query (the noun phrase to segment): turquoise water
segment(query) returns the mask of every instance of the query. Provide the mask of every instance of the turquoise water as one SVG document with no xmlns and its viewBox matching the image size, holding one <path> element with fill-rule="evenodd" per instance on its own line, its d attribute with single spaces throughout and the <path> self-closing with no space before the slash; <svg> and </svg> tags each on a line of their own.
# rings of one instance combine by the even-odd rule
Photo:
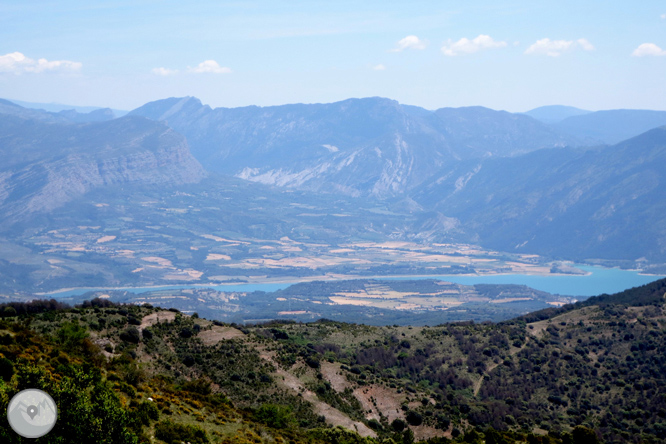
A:
<svg viewBox="0 0 666 444">
<path fill-rule="evenodd" d="M 513 284 L 526 285 L 535 289 L 555 294 L 583 297 L 598 295 L 604 293 L 616 293 L 632 287 L 640 286 L 665 277 L 640 275 L 637 271 L 581 265 L 577 267 L 591 274 L 586 275 L 554 275 L 540 276 L 515 274 L 480 276 L 443 275 L 437 276 L 401 277 L 383 277 L 379 279 L 394 280 L 435 279 L 467 285 L 482 284 Z M 207 286 L 203 288 L 213 288 L 219 291 L 236 292 L 244 292 L 261 291 L 270 292 L 286 288 L 298 282 L 285 283 L 241 284 Z M 100 291 L 111 290 L 107 288 L 85 288 L 53 293 L 47 296 L 56 298 L 76 296 L 89 291 Z M 143 288 L 118 288 L 118 290 L 125 290 L 135 292 L 192 288 L 201 288 L 201 286 L 183 285 Z"/>
<path fill-rule="evenodd" d="M 81 288 L 50 293 L 45 297 L 62 298 L 80 295 L 89 291 L 99 291 L 124 290 L 136 293 L 150 291 L 173 290 L 200 288 L 212 288 L 218 291 L 229 292 L 246 292 L 261 291 L 270 292 L 280 290 L 288 287 L 297 282 L 289 283 L 275 283 L 253 284 L 208 285 L 201 286 L 187 285 L 160 286 L 154 287 L 125 287 L 103 288 Z"/>
<path fill-rule="evenodd" d="M 662 278 L 665 276 L 641 275 L 637 271 L 591 266 L 576 265 L 579 268 L 591 274 L 585 275 L 563 275 L 545 276 L 513 274 L 481 276 L 459 276 L 453 275 L 428 277 L 465 285 L 484 284 L 513 284 L 526 285 L 535 289 L 555 294 L 584 297 L 597 295 L 605 293 L 612 294 L 634 287 L 643 285 Z M 398 278 L 402 279 L 414 279 L 412 278 Z"/>
</svg>

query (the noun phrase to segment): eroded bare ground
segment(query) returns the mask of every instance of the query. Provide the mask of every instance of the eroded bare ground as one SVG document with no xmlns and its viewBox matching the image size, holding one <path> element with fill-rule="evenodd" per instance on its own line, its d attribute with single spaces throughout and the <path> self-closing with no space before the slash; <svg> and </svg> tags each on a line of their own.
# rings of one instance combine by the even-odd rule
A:
<svg viewBox="0 0 666 444">
<path fill-rule="evenodd" d="M 404 419 L 405 415 L 401 407 L 406 398 L 405 394 L 399 394 L 396 390 L 380 385 L 371 385 L 355 388 L 352 393 L 361 403 L 367 419 L 375 419 L 379 421 L 382 416 L 388 419 L 389 423 L 396 419 Z M 364 436 L 375 436 L 373 431 L 361 423 L 352 420 L 338 410 L 319 400 L 314 393 L 304 388 L 302 382 L 294 375 L 280 368 L 277 373 L 283 377 L 283 384 L 301 394 L 308 401 L 314 404 L 316 412 L 327 417 L 327 422 L 333 425 L 340 425 L 346 428 L 357 431 Z M 353 388 L 352 384 L 346 379 L 338 363 L 322 362 L 320 370 L 324 379 L 329 382 L 335 391 L 341 392 L 348 388 Z M 444 431 L 428 426 L 411 426 L 416 440 L 422 440 L 434 437 L 451 437 L 450 431 Z M 272 354 L 264 351 L 261 356 L 265 359 L 272 359 Z"/>
<path fill-rule="evenodd" d="M 245 335 L 238 329 L 232 327 L 214 326 L 211 328 L 213 329 L 201 331 L 198 336 L 203 342 L 207 346 L 214 345 L 223 340 L 227 340 L 242 337 Z"/>
<path fill-rule="evenodd" d="M 443 437 L 452 438 L 450 431 L 444 431 L 437 429 L 433 427 L 423 425 L 416 427 L 411 427 L 414 434 L 415 441 L 421 441 L 436 437 Z"/>
<path fill-rule="evenodd" d="M 275 367 L 277 376 L 276 381 L 281 385 L 301 395 L 303 399 L 312 404 L 316 413 L 325 417 L 328 424 L 335 426 L 341 426 L 350 430 L 354 430 L 362 436 L 366 436 L 376 437 L 376 433 L 361 422 L 354 421 L 343 413 L 331 406 L 319 400 L 315 394 L 304 386 L 303 382 L 296 376 L 283 369 L 275 362 L 273 353 L 265 350 L 260 350 L 260 356 L 264 359 L 272 363 Z"/>
<path fill-rule="evenodd" d="M 150 326 L 154 325 L 160 322 L 171 322 L 175 320 L 176 313 L 174 312 L 164 310 L 164 311 L 157 312 L 143 317 L 141 323 L 140 328 L 143 329 Z"/>
<path fill-rule="evenodd" d="M 406 400 L 406 395 L 388 387 L 379 384 L 359 387 L 347 380 L 339 363 L 332 363 L 323 361 L 320 370 L 323 378 L 331 384 L 332 389 L 340 393 L 351 388 L 354 396 L 362 405 L 366 418 L 379 420 L 383 417 L 387 419 L 389 423 L 396 419 L 405 419 L 405 414 L 401 407 Z M 313 376 L 308 371 L 303 363 L 297 364 L 291 369 L 286 370 L 277 364 L 275 353 L 256 343 L 261 358 L 271 363 L 275 369 L 275 380 L 278 385 L 291 391 L 311 404 L 316 413 L 325 417 L 327 423 L 333 426 L 340 426 L 357 432 L 362 436 L 377 437 L 376 433 L 363 423 L 352 419 L 344 413 L 319 399 L 315 393 L 307 388 L 305 379 Z M 201 331 L 198 336 L 206 346 L 210 346 L 224 340 L 247 337 L 244 333 L 237 329 L 229 326 L 214 325 L 209 329 Z M 159 311 L 142 318 L 141 327 L 142 329 L 161 322 L 172 322 L 176 318 L 176 313 L 171 311 Z M 438 436 L 450 436 L 449 432 L 436 429 L 432 427 L 421 425 L 412 428 L 416 441 Z"/>
<path fill-rule="evenodd" d="M 360 401 L 366 414 L 366 418 L 380 420 L 380 415 L 387 417 L 389 423 L 398 418 L 404 419 L 404 413 L 401 409 L 401 405 L 405 397 L 388 388 L 378 385 L 370 385 L 356 388 L 353 392 L 354 396 Z"/>
<path fill-rule="evenodd" d="M 330 383 L 332 388 L 337 392 L 343 392 L 347 388 L 351 388 L 351 385 L 347 379 L 342 373 L 339 363 L 321 362 L 321 368 L 320 370 L 324 379 Z"/>
</svg>

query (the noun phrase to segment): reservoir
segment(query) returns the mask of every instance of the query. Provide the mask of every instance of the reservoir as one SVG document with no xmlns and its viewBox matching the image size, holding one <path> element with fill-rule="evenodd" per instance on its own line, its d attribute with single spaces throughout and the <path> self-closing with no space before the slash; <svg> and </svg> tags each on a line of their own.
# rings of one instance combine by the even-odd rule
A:
<svg viewBox="0 0 666 444">
<path fill-rule="evenodd" d="M 382 277 L 375 278 L 382 280 L 395 280 L 436 279 L 465 285 L 486 284 L 510 284 L 525 285 L 535 289 L 555 294 L 574 296 L 582 298 L 606 293 L 610 294 L 646 284 L 664 277 L 652 275 L 641 275 L 638 271 L 594 266 L 576 265 L 588 273 L 585 275 L 540 275 L 508 274 L 475 276 L 457 275 Z M 192 288 L 213 288 L 218 291 L 235 292 L 244 292 L 261 291 L 270 292 L 286 288 L 300 281 L 293 282 L 214 285 L 182 285 L 151 287 L 138 287 L 114 288 L 114 290 L 125 290 L 135 292 Z M 108 288 L 80 288 L 51 293 L 43 296 L 56 298 L 74 296 L 82 294 L 88 291 L 97 291 L 112 290 Z"/>
<path fill-rule="evenodd" d="M 446 276 L 431 276 L 430 278 L 466 285 L 485 284 L 512 284 L 525 285 L 535 289 L 555 294 L 583 297 L 595 296 L 605 293 L 610 294 L 620 292 L 627 289 L 647 284 L 665 276 L 641 275 L 638 271 L 594 266 L 576 265 L 576 267 L 586 271 L 588 275 L 532 275 L 508 274 L 477 276 L 452 275 Z M 414 279 L 412 278 L 399 278 L 403 279 Z"/>
</svg>

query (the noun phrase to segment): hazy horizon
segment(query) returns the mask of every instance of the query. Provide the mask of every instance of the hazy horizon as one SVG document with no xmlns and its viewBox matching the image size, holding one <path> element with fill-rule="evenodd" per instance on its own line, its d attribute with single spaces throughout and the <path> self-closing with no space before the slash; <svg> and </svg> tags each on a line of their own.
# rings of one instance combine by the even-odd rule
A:
<svg viewBox="0 0 666 444">
<path fill-rule="evenodd" d="M 0 97 L 30 102 L 97 106 L 128 110 L 165 97 L 194 96 L 213 107 L 270 106 L 293 103 L 330 103 L 354 97 L 384 97 L 428 109 L 444 107 L 479 106 L 519 113 L 542 106 L 558 104 L 589 110 L 616 109 L 666 109 L 666 85 L 663 80 L 666 69 L 666 6 L 654 0 L 633 4 L 567 1 L 538 6 L 523 0 L 500 4 L 488 1 L 459 5 L 428 1 L 405 4 L 387 4 L 383 2 L 293 2 L 277 5 L 262 0 L 240 3 L 198 2 L 195 7 L 171 1 L 118 1 L 111 4 L 91 4 L 77 0 L 59 2 L 40 1 L 0 6 L 6 22 L 0 33 Z"/>
<path fill-rule="evenodd" d="M 397 101 L 400 105 L 421 107 L 418 105 L 398 101 L 390 97 L 375 96 L 359 97 L 350 97 L 338 100 L 326 102 L 296 102 L 282 103 L 270 105 L 258 105 L 254 104 L 234 106 L 213 106 L 199 97 L 193 96 L 168 97 L 158 98 L 152 101 L 163 100 L 173 98 L 193 97 L 201 101 L 202 105 L 214 108 L 240 108 L 250 106 L 256 106 L 261 108 L 294 105 L 302 104 L 306 105 L 329 104 L 350 100 L 357 100 L 373 98 L 379 98 Z M 29 104 L 33 106 L 40 105 L 50 105 L 56 107 L 63 107 L 63 109 L 73 109 L 68 107 L 98 109 L 109 108 L 113 108 L 110 106 L 95 104 L 85 104 L 53 102 L 28 101 L 20 99 L 8 97 L 0 97 L 2 99 L 8 100 L 19 105 L 24 104 Z M 595 109 L 584 109 L 565 104 L 555 103 L 553 104 L 540 105 L 529 109 L 515 111 L 486 107 L 498 111 L 505 111 L 513 113 L 526 113 L 540 108 L 555 107 L 567 107 L 580 109 L 582 111 L 592 112 L 622 109 L 631 110 L 648 110 L 648 108 L 617 108 Z M 450 108 L 480 107 L 484 107 L 484 105 L 470 104 L 453 107 Z M 445 104 L 435 108 L 430 108 L 420 107 L 429 111 L 434 111 L 438 109 L 451 107 Z M 129 112 L 145 104 L 151 102 L 147 102 L 131 109 L 114 109 L 117 111 Z M 654 108 L 649 110 L 662 110 Z"/>
</svg>

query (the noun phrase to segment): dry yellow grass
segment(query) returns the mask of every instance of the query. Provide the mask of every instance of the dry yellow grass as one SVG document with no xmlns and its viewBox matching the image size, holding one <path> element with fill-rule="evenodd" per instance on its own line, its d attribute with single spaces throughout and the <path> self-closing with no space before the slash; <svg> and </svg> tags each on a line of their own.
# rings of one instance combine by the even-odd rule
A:
<svg viewBox="0 0 666 444">
<path fill-rule="evenodd" d="M 231 327 L 213 326 L 212 329 L 208 330 L 201 331 L 198 336 L 203 342 L 207 346 L 213 345 L 223 340 L 227 340 L 245 336 L 240 330 Z"/>
<path fill-rule="evenodd" d="M 159 322 L 172 322 L 175 318 L 176 313 L 169 311 L 158 311 L 160 312 L 153 313 L 142 318 L 140 328 L 143 329 Z"/>
<path fill-rule="evenodd" d="M 155 256 L 150 256 L 148 257 L 142 257 L 141 259 L 146 262 L 155 263 L 162 267 L 173 267 L 173 265 L 171 261 L 167 259 Z"/>
</svg>

